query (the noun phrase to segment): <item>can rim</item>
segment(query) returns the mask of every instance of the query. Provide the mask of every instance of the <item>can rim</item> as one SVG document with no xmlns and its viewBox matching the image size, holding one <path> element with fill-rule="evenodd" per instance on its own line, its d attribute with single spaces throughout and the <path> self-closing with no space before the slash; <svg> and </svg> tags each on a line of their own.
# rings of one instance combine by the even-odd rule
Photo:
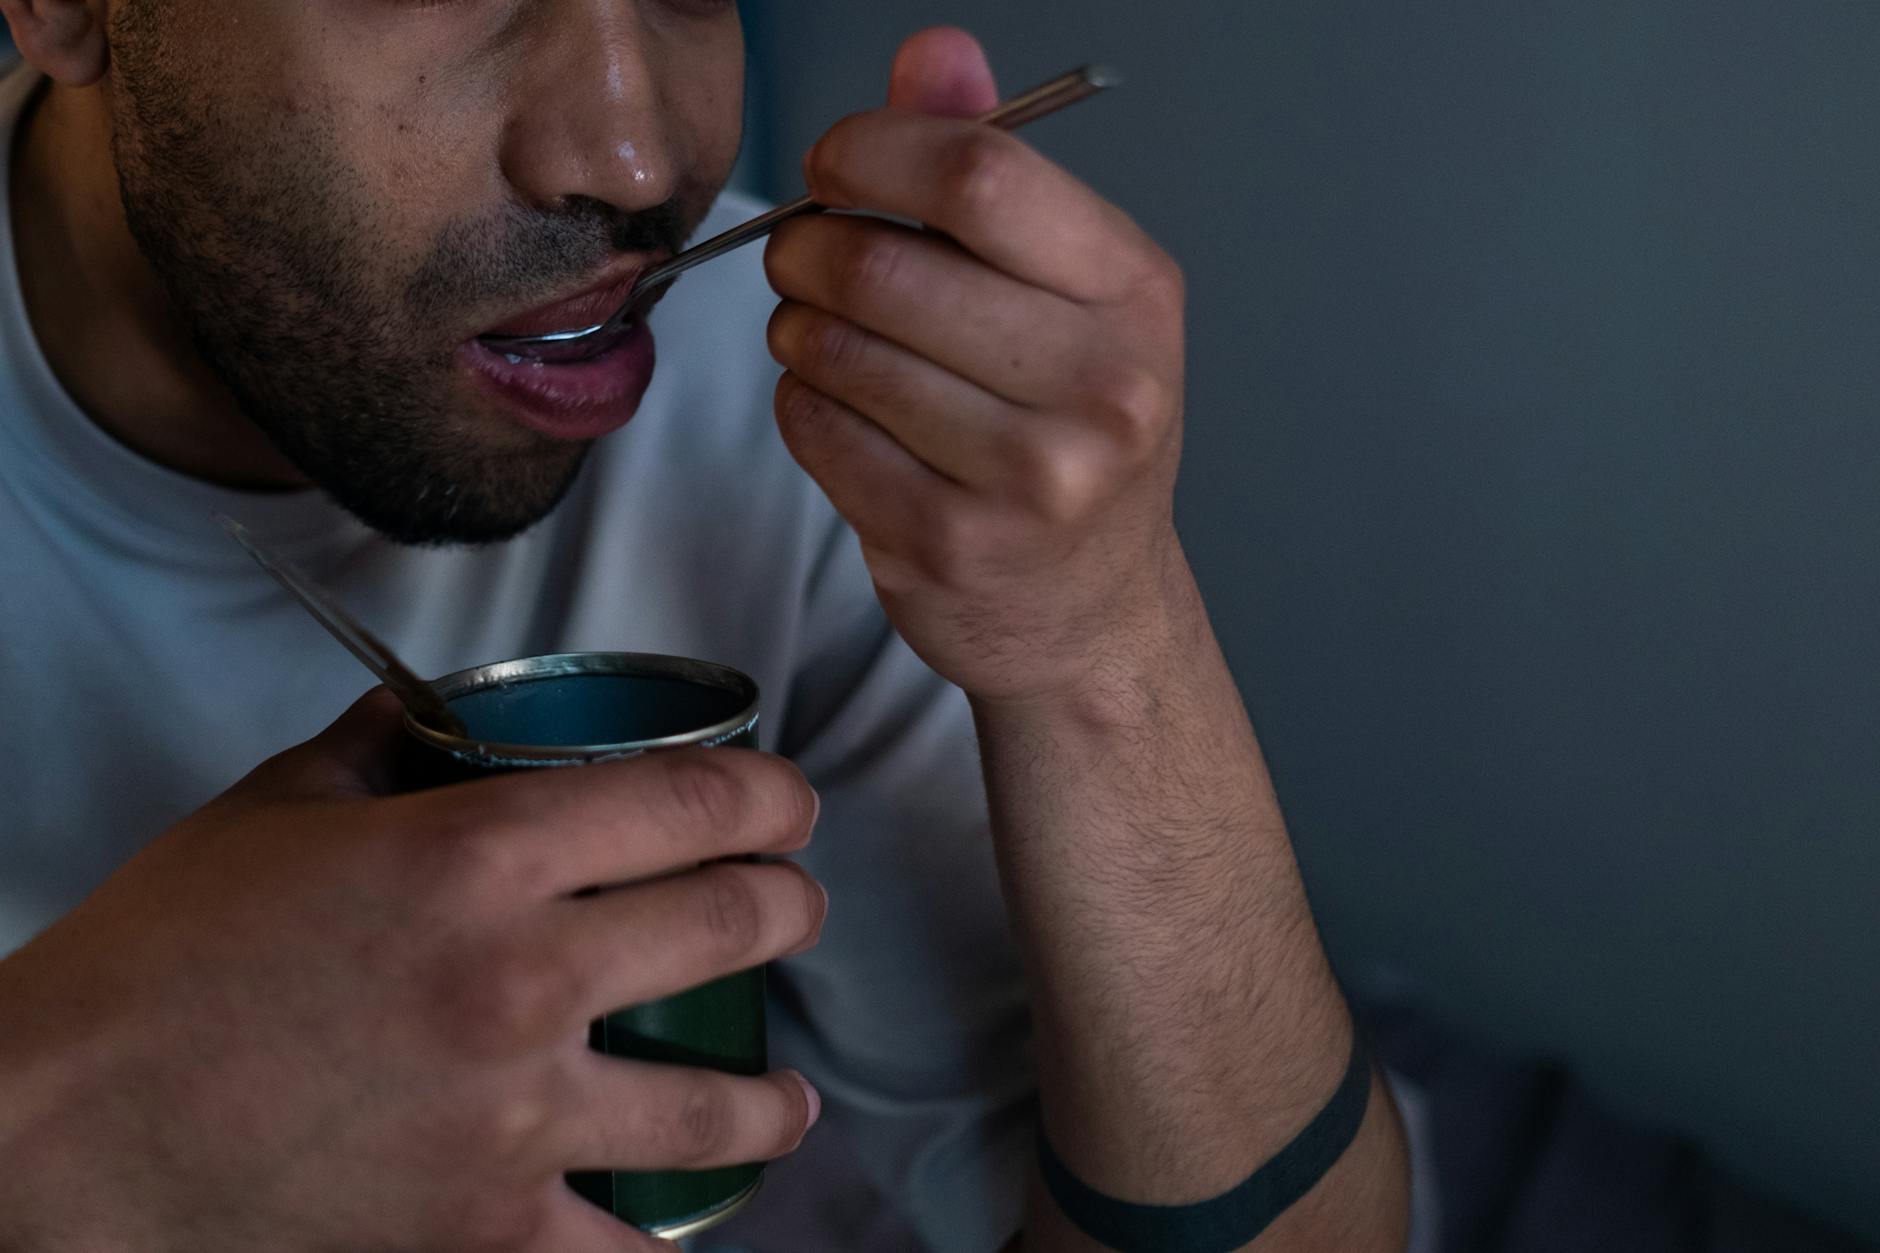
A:
<svg viewBox="0 0 1880 1253">
<path fill-rule="evenodd" d="M 739 1193 L 701 1214 L 669 1224 L 655 1224 L 645 1228 L 650 1234 L 665 1240 L 681 1240 L 715 1227 L 733 1218 L 752 1201 L 763 1185 L 765 1175 L 760 1171 L 759 1175 Z"/>
<path fill-rule="evenodd" d="M 713 748 L 750 730 L 758 720 L 759 688 L 753 679 L 732 667 L 698 659 L 658 654 L 617 652 L 580 652 L 527 657 L 469 668 L 438 678 L 431 683 L 445 703 L 486 687 L 584 675 L 676 679 L 733 693 L 743 698 L 738 712 L 714 724 L 669 736 L 605 744 L 563 745 L 515 744 L 450 735 L 418 721 L 408 711 L 403 720 L 408 731 L 424 743 L 464 759 L 540 764 L 595 761 L 636 756 L 650 750 L 696 746 Z"/>
</svg>

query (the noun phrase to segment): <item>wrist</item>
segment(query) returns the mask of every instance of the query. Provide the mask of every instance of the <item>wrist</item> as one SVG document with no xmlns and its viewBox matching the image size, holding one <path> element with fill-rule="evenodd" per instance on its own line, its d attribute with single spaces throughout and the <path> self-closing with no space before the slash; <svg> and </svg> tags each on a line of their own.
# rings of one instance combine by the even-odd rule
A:
<svg viewBox="0 0 1880 1253">
<path fill-rule="evenodd" d="M 996 693 L 966 692 L 982 725 L 1042 727 L 1077 736 L 1138 735 L 1166 718 L 1172 699 L 1200 691 L 1225 672 L 1201 596 L 1177 539 L 1171 531 L 1152 559 L 1137 565 L 1137 576 L 1104 596 L 1092 598 L 1095 607 L 1083 612 L 1091 624 L 1071 650 L 1042 671 L 1047 677 L 1033 686 Z"/>
</svg>

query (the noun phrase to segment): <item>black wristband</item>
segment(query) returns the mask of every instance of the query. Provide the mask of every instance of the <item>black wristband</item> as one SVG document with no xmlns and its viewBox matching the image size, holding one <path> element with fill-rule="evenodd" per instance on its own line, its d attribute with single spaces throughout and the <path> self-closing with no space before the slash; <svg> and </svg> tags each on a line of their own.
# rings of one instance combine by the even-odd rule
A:
<svg viewBox="0 0 1880 1253">
<path fill-rule="evenodd" d="M 1370 1097 L 1371 1071 L 1369 1060 L 1354 1028 L 1351 1058 L 1345 1075 L 1333 1097 L 1305 1129 L 1248 1179 L 1221 1195 L 1191 1205 L 1167 1206 L 1132 1203 L 1104 1195 L 1076 1178 L 1055 1154 L 1041 1128 L 1038 1141 L 1042 1179 L 1061 1211 L 1088 1236 L 1121 1253 L 1230 1253 L 1255 1239 L 1320 1180 L 1350 1147 L 1363 1121 Z"/>
</svg>

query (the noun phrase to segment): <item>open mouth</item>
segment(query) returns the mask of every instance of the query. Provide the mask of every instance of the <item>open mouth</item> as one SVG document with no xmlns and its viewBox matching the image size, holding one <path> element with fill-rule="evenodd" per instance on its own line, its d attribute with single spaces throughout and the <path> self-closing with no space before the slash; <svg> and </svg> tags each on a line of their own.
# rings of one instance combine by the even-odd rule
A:
<svg viewBox="0 0 1880 1253">
<path fill-rule="evenodd" d="M 610 353 L 634 335 L 640 327 L 640 317 L 630 316 L 621 325 L 602 334 L 591 333 L 595 328 L 591 323 L 585 332 L 578 328 L 567 333 L 571 338 L 533 342 L 519 342 L 508 337 L 488 335 L 478 337 L 480 343 L 512 365 L 540 367 L 578 365 L 593 361 Z"/>
<path fill-rule="evenodd" d="M 476 337 L 459 346 L 457 361 L 488 397 L 496 401 L 501 411 L 526 426 L 560 439 L 589 440 L 616 430 L 632 417 L 652 380 L 655 364 L 654 340 L 644 320 L 635 320 L 607 336 L 570 347 L 549 345 L 537 353 L 497 352 Z"/>
<path fill-rule="evenodd" d="M 560 440 L 592 440 L 619 428 L 632 418 L 651 382 L 655 366 L 655 347 L 645 316 L 651 300 L 616 327 L 597 335 L 582 332 L 606 323 L 623 307 L 647 261 L 640 260 L 576 295 L 510 318 L 459 344 L 457 361 L 479 388 L 516 422 Z M 563 334 L 566 339 L 538 339 Z"/>
<path fill-rule="evenodd" d="M 639 310 L 622 325 L 603 334 L 591 333 L 611 320 L 632 295 L 634 284 L 646 266 L 642 263 L 620 272 L 580 293 L 508 319 L 476 336 L 478 342 L 513 365 L 576 365 L 605 355 L 635 333 Z"/>
</svg>

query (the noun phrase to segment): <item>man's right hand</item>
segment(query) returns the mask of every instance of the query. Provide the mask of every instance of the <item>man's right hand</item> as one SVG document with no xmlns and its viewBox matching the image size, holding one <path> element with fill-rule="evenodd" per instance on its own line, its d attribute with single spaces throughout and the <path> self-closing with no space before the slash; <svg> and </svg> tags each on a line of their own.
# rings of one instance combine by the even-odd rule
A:
<svg viewBox="0 0 1880 1253">
<path fill-rule="evenodd" d="M 809 947 L 820 933 L 827 897 L 798 866 L 713 860 L 798 850 L 808 842 L 817 800 L 796 768 L 775 757 L 731 749 L 677 751 L 615 764 L 520 774 L 399 796 L 390 776 L 402 733 L 396 701 L 372 692 L 319 738 L 270 760 L 216 801 L 152 842 L 70 914 L 0 965 L 0 1248 L 7 1253 L 329 1253 L 608 1253 L 673 1247 L 640 1234 L 573 1194 L 561 1177 L 572 1169 L 691 1169 L 768 1159 L 791 1151 L 817 1114 L 815 1094 L 792 1072 L 749 1078 L 607 1058 L 586 1047 L 590 1019 Z"/>
</svg>

